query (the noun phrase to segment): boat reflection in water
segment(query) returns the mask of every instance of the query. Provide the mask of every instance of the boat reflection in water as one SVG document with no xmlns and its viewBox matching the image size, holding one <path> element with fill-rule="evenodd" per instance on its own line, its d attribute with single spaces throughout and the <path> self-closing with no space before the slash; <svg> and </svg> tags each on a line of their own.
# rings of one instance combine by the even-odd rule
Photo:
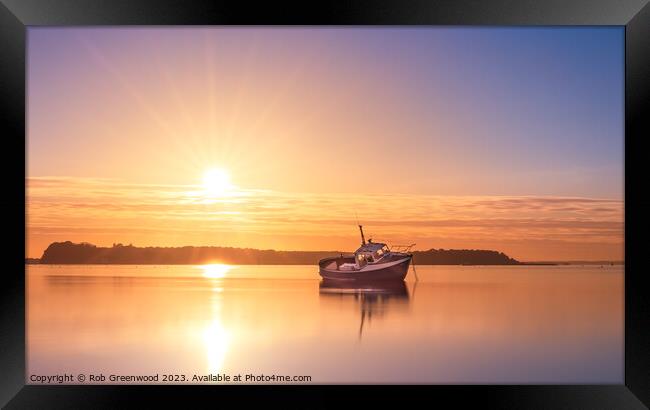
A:
<svg viewBox="0 0 650 410">
<path fill-rule="evenodd" d="M 361 338 L 365 322 L 370 322 L 373 317 L 382 317 L 387 312 L 393 310 L 398 310 L 408 306 L 411 296 L 404 280 L 389 281 L 381 281 L 365 283 L 357 281 L 342 281 L 323 279 L 319 285 L 319 292 L 321 297 L 354 300 L 360 311 L 359 339 Z"/>
</svg>

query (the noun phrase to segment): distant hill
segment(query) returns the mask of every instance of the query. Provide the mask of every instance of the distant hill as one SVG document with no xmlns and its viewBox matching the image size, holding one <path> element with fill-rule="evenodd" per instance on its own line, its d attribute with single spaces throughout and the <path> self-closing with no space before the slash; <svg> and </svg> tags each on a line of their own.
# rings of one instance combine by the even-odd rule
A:
<svg viewBox="0 0 650 410">
<path fill-rule="evenodd" d="M 426 265 L 514 265 L 521 263 L 514 259 L 509 257 L 504 253 L 491 250 L 475 250 L 463 249 L 459 250 L 449 249 L 431 249 L 427 251 L 413 251 L 413 260 L 415 264 Z"/>
<path fill-rule="evenodd" d="M 40 264 L 201 264 L 211 263 L 277 265 L 306 265 L 315 264 L 322 258 L 341 254 L 337 251 L 283 251 L 222 247 L 137 247 L 130 245 L 115 244 L 111 247 L 100 247 L 87 243 L 78 244 L 69 241 L 51 243 L 40 259 Z M 431 249 L 427 251 L 413 251 L 414 263 L 422 265 L 512 265 L 520 263 L 500 252 L 487 250 L 457 250 Z"/>
</svg>

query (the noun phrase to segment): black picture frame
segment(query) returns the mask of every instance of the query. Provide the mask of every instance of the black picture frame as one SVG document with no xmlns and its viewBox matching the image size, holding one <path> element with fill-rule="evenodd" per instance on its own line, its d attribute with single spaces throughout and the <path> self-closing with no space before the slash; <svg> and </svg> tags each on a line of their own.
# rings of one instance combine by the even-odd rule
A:
<svg viewBox="0 0 650 410">
<path fill-rule="evenodd" d="M 76 0 L 0 0 L 0 100 L 2 104 L 2 141 L 5 154 L 1 164 L 5 181 L 0 205 L 9 227 L 3 247 L 5 266 L 1 289 L 0 405 L 10 408 L 120 408 L 144 405 L 151 408 L 155 403 L 187 406 L 191 400 L 205 400 L 213 406 L 227 399 L 235 401 L 255 399 L 264 404 L 282 397 L 303 408 L 344 403 L 405 405 L 416 391 L 427 404 L 479 405 L 491 408 L 580 408 L 599 409 L 645 408 L 650 405 L 650 303 L 645 295 L 643 256 L 648 241 L 638 239 L 650 227 L 643 184 L 643 139 L 650 135 L 648 108 L 642 103 L 650 101 L 650 7 L 647 0 L 511 1 L 506 0 L 478 1 L 467 0 L 445 1 L 305 2 L 293 5 L 270 2 L 264 3 L 161 0 L 128 1 Z M 377 25 L 606 25 L 625 26 L 625 382 L 620 385 L 496 386 L 467 386 L 445 385 L 421 386 L 147 386 L 38 386 L 25 384 L 25 163 L 26 159 L 25 96 L 26 31 L 29 26 L 148 25 L 367 25 Z"/>
</svg>

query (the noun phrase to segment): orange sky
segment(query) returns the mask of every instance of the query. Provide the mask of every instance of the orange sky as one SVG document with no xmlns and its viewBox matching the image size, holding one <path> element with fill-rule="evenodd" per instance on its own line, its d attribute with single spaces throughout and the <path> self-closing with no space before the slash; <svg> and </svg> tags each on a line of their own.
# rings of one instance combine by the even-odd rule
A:
<svg viewBox="0 0 650 410">
<path fill-rule="evenodd" d="M 392 243 L 417 243 L 417 248 L 476 248 L 500 250 L 519 260 L 623 260 L 623 156 L 622 77 L 622 31 L 603 29 L 513 30 L 385 29 L 33 28 L 28 29 L 27 208 L 27 257 L 39 257 L 51 241 L 84 241 L 105 246 L 120 242 L 143 246 L 207 245 L 304 250 L 352 250 L 359 243 L 355 214 L 374 238 Z M 206 195 L 202 180 L 207 169 L 224 168 L 230 175 L 232 185 L 225 193 Z"/>
</svg>

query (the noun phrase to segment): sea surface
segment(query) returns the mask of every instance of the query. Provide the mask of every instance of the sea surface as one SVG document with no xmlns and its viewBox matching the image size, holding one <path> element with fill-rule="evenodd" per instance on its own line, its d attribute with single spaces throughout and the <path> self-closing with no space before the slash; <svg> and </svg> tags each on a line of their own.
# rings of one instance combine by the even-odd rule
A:
<svg viewBox="0 0 650 410">
<path fill-rule="evenodd" d="M 403 283 L 380 286 L 338 287 L 322 283 L 315 266 L 243 266 L 27 265 L 27 384 L 58 383 L 48 376 L 70 374 L 65 384 L 90 383 L 131 383 L 130 379 L 111 381 L 111 376 L 159 376 L 149 383 L 217 383 L 229 376 L 229 383 L 429 383 L 454 384 L 623 383 L 624 365 L 624 267 L 618 266 L 416 266 L 418 282 L 412 270 Z"/>
</svg>

